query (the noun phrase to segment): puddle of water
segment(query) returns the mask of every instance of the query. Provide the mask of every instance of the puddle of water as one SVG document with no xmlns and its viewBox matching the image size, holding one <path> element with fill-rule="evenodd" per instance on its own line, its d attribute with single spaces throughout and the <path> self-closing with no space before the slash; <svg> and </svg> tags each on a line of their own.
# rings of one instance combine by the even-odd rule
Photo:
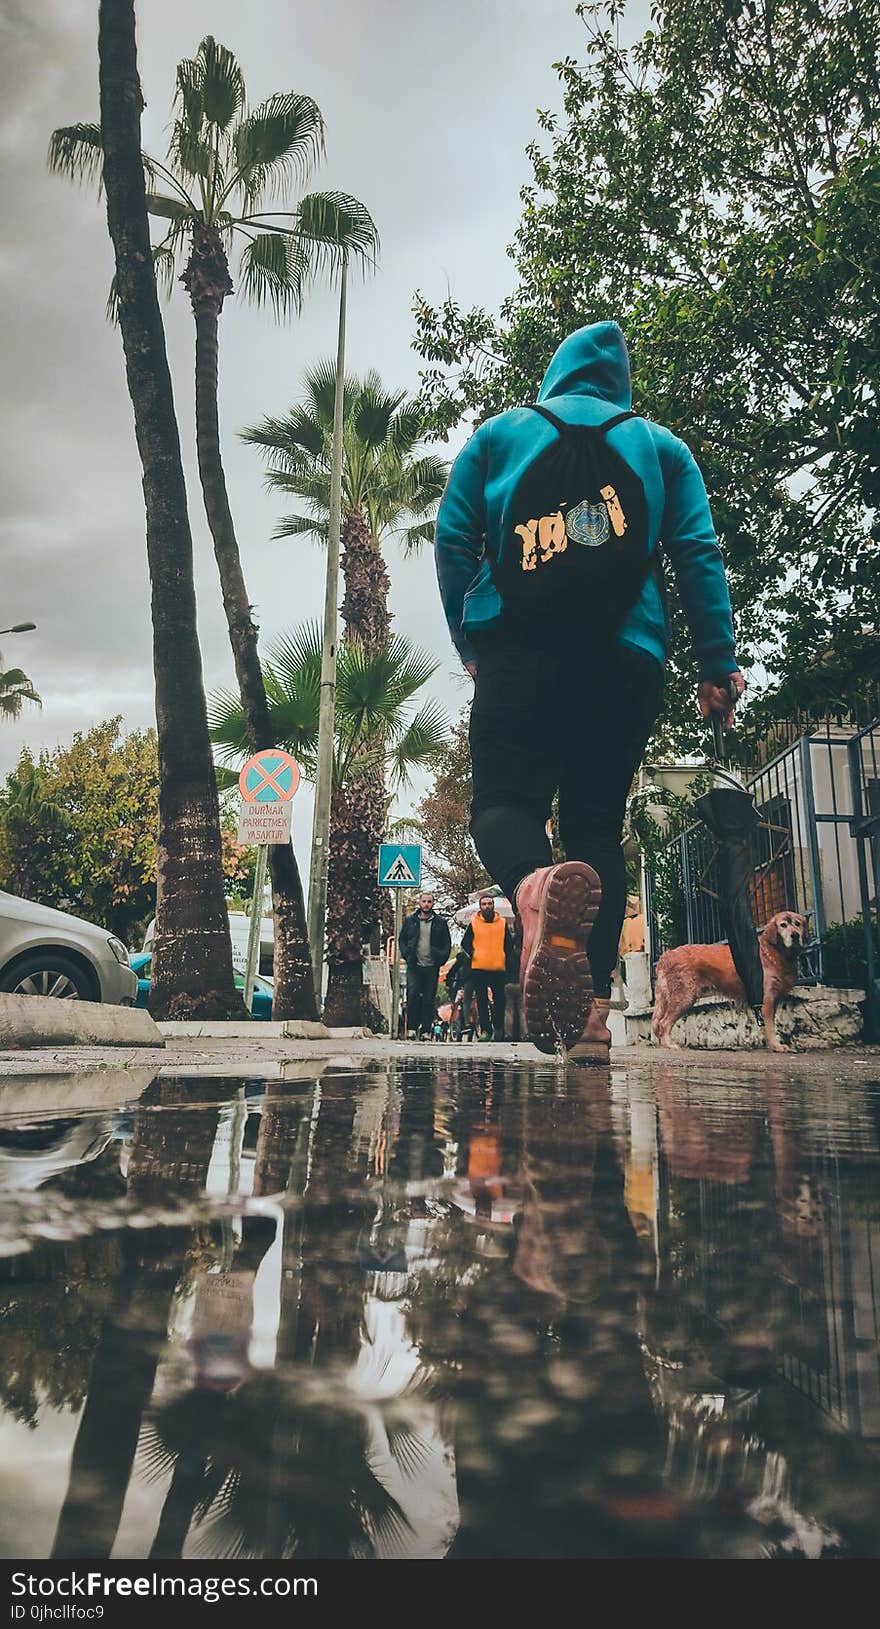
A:
<svg viewBox="0 0 880 1629">
<path fill-rule="evenodd" d="M 0 1503 L 0 1552 L 16 1558 L 330 1557 L 877 1556 L 879 1506 L 880 1084 L 824 1082 L 770 1072 L 716 1084 L 683 1080 L 672 1069 L 560 1072 L 552 1065 L 422 1061 L 357 1070 L 309 1063 L 285 1080 L 171 1076 L 73 1113 L 50 1081 L 29 1091 L 22 1114 L 0 1105 L 0 1447 L 6 1472 Z"/>
</svg>

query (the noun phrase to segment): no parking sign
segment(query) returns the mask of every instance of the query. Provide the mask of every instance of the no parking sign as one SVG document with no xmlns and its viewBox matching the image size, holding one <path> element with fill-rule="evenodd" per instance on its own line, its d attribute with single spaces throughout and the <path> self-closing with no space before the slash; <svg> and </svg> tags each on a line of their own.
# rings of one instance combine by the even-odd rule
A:
<svg viewBox="0 0 880 1629">
<path fill-rule="evenodd" d="M 286 751 L 274 749 L 265 749 L 249 758 L 241 770 L 239 784 L 242 800 L 239 816 L 238 842 L 262 845 L 288 842 L 291 834 L 292 801 L 300 782 L 300 769 L 295 759 Z"/>
</svg>

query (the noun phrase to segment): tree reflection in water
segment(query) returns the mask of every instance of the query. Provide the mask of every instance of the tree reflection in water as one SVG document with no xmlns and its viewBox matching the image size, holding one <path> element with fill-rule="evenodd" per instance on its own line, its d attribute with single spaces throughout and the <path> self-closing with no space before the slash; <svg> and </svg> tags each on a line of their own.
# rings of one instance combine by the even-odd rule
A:
<svg viewBox="0 0 880 1629">
<path fill-rule="evenodd" d="M 357 1071 L 312 1066 L 256 1096 L 237 1081 L 162 1080 L 136 1109 L 124 1181 L 113 1143 L 51 1179 L 52 1191 L 125 1208 L 114 1230 L 49 1245 L 5 1264 L 5 1319 L 12 1356 L 0 1383 L 6 1413 L 37 1425 L 45 1408 L 83 1406 L 54 1547 L 58 1558 L 111 1555 L 134 1471 L 143 1486 L 125 1521 L 150 1555 L 547 1557 L 876 1553 L 878 1389 L 865 1355 L 878 1320 L 872 1268 L 878 1235 L 877 1130 L 858 1094 L 813 1095 L 772 1070 L 746 1085 L 707 1088 L 664 1069 L 613 1081 L 607 1070 L 529 1069 L 476 1057 L 473 1062 Z M 234 1199 L 202 1200 L 228 1173 Z M 194 1224 L 182 1202 L 200 1198 L 205 1219 Z M 142 1484 L 160 1480 L 161 1507 Z"/>
</svg>

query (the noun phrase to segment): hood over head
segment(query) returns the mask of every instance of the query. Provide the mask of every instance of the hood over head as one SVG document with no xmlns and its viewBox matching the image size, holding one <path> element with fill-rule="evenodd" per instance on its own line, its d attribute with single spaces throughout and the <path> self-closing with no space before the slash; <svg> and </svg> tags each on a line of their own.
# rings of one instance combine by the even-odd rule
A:
<svg viewBox="0 0 880 1629">
<path fill-rule="evenodd" d="M 546 371 L 538 396 L 540 403 L 561 395 L 571 394 L 598 397 L 628 410 L 632 402 L 631 378 L 628 354 L 623 333 L 616 322 L 606 321 L 583 327 L 575 331 L 560 343 Z"/>
</svg>

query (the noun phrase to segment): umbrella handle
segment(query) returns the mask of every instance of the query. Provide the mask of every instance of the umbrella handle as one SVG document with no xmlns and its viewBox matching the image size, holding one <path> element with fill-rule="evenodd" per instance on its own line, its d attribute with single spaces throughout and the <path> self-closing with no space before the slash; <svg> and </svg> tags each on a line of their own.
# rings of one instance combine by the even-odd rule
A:
<svg viewBox="0 0 880 1629">
<path fill-rule="evenodd" d="M 711 717 L 714 753 L 716 760 L 723 760 L 725 756 L 723 719 L 721 714 L 713 713 Z"/>
<path fill-rule="evenodd" d="M 716 759 L 721 760 L 725 759 L 724 730 L 724 715 L 717 712 L 712 712 L 711 719 L 714 752 Z M 733 690 L 729 677 L 718 688 L 725 688 L 731 702 L 735 699 Z"/>
</svg>

